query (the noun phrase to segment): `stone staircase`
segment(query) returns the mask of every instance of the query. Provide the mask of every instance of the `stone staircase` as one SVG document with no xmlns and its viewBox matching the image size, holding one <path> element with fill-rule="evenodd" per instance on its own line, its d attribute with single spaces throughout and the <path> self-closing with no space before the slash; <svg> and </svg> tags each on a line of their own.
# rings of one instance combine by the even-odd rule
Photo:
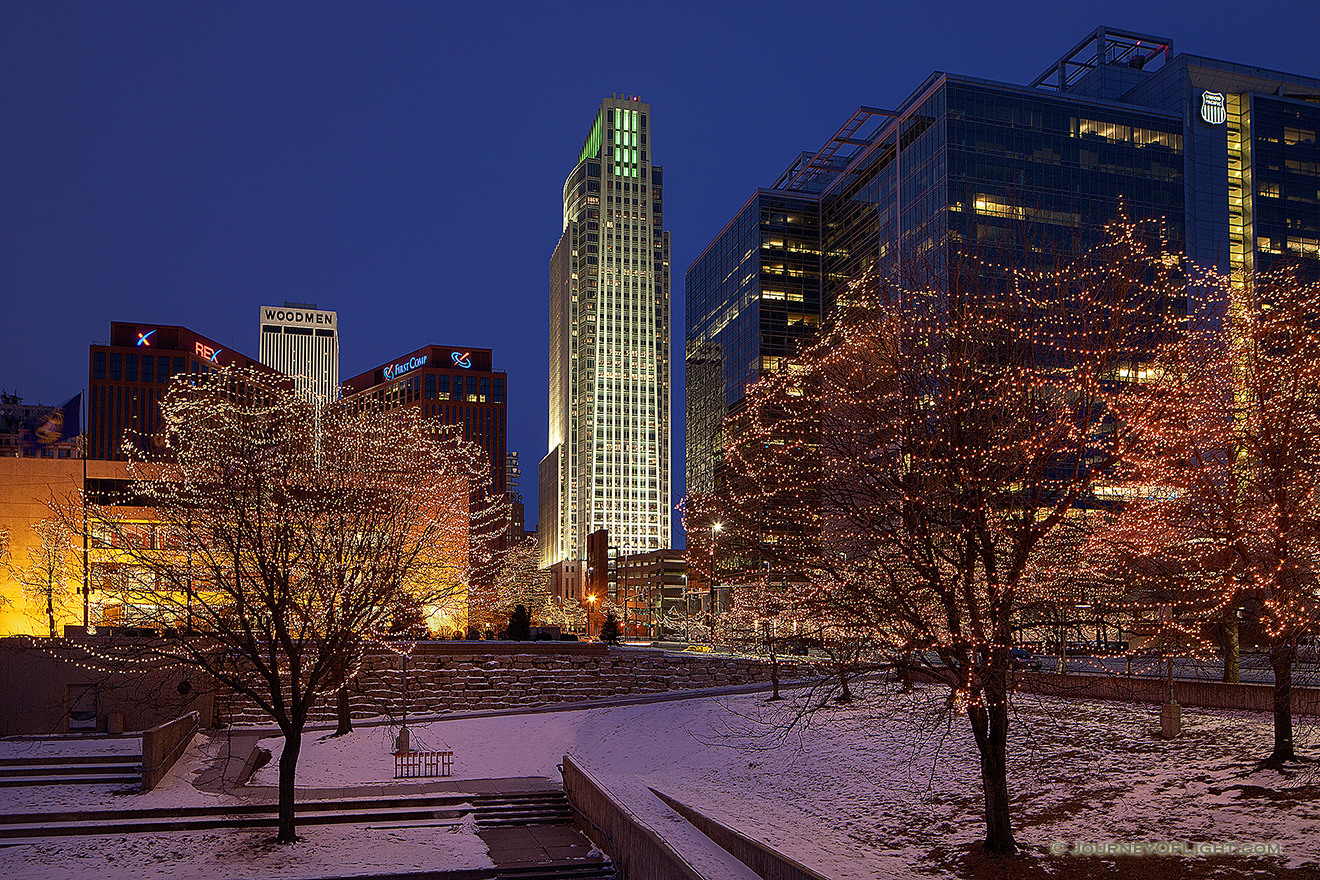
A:
<svg viewBox="0 0 1320 880">
<path fill-rule="evenodd" d="M 49 785 L 140 785 L 142 781 L 142 761 L 140 755 L 107 755 L 51 756 L 36 758 L 0 758 L 0 787 L 44 786 Z"/>
<path fill-rule="evenodd" d="M 525 825 L 572 825 L 572 813 L 567 797 L 563 791 L 548 790 L 543 792 L 523 792 L 474 796 L 470 799 L 475 820 L 479 828 Z"/>
<path fill-rule="evenodd" d="M 564 862 L 532 866 L 523 866 L 496 868 L 496 880 L 575 880 L 612 880 L 619 877 L 611 861 L 607 859 L 599 862 Z"/>
<path fill-rule="evenodd" d="M 523 707 L 749 684 L 769 680 L 769 665 L 756 659 L 685 655 L 653 651 L 628 651 L 586 656 L 556 654 L 527 642 L 527 653 L 483 652 L 480 641 L 459 652 L 447 647 L 444 654 L 422 642 L 408 665 L 406 689 L 409 716 Z M 354 718 L 402 715 L 405 687 L 398 657 L 387 652 L 370 652 L 363 662 L 363 668 L 350 687 L 350 704 Z M 216 698 L 216 720 L 223 724 L 270 724 L 270 720 L 245 696 L 222 691 Z M 329 723 L 335 719 L 335 698 L 331 693 L 314 706 L 309 717 L 314 724 Z M 786 679 L 801 674 L 806 665 L 784 662 L 780 674 Z"/>
</svg>

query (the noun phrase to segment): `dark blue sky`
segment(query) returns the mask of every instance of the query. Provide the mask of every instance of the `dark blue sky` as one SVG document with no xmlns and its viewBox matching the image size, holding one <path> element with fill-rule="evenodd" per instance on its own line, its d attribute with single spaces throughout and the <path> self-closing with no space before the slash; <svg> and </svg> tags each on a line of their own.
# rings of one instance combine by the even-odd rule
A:
<svg viewBox="0 0 1320 880">
<path fill-rule="evenodd" d="M 340 312 L 342 379 L 427 343 L 487 347 L 509 375 L 510 447 L 522 456 L 529 523 L 535 520 L 535 466 L 546 451 L 547 262 L 560 231 L 560 190 L 603 95 L 637 94 L 653 104 L 653 156 L 666 170 L 666 225 L 672 232 L 675 367 L 674 498 L 682 496 L 682 272 L 758 185 L 769 185 L 798 151 L 818 147 L 858 105 L 895 106 L 934 69 L 1025 84 L 1100 23 L 1173 38 L 1175 50 L 1320 76 L 1316 45 L 1320 11 L 1315 3 L 892 3 L 766 2 L 554 3 L 72 3 L 4 1 L 0 15 L 0 386 L 33 401 L 58 403 L 85 386 L 88 342 L 107 338 L 110 320 L 181 324 L 255 357 L 258 304 L 309 301 Z"/>
</svg>

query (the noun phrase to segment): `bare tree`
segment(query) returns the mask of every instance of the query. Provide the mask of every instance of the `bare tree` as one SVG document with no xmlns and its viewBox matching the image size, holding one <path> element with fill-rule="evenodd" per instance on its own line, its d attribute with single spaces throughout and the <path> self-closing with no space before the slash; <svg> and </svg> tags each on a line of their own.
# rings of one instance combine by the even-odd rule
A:
<svg viewBox="0 0 1320 880">
<path fill-rule="evenodd" d="M 1258 618 L 1267 643 L 1273 675 L 1274 742 L 1265 764 L 1276 766 L 1296 760 L 1291 709 L 1293 668 L 1300 638 L 1320 628 L 1320 351 L 1320 331 L 1315 318 L 1320 306 L 1320 284 L 1303 280 L 1295 270 L 1286 268 L 1258 275 L 1248 289 L 1232 289 L 1226 279 L 1218 281 L 1234 303 L 1226 321 L 1211 323 L 1163 348 L 1166 379 L 1155 387 L 1136 386 L 1126 405 L 1148 440 L 1123 470 L 1125 502 L 1095 544 L 1126 573 L 1135 600 L 1184 609 L 1183 638 L 1190 641 L 1207 629 L 1222 644 L 1226 673 L 1236 664 L 1237 617 L 1243 607 Z"/>
<path fill-rule="evenodd" d="M 821 335 L 790 367 L 759 382 L 728 426 L 730 468 L 722 542 L 740 543 L 744 554 L 801 573 L 806 588 L 799 599 L 826 627 L 866 635 L 867 666 L 881 661 L 917 663 L 950 688 L 950 704 L 966 714 L 980 755 L 987 853 L 1004 854 L 1017 850 L 1010 819 L 1006 757 L 1011 685 L 1010 646 L 1019 617 L 1042 597 L 1031 586 L 1059 576 L 1041 548 L 1083 507 L 1094 502 L 1093 491 L 1136 441 L 1130 427 L 1115 418 L 1117 397 L 1127 376 L 1174 327 L 1175 303 L 1185 296 L 1178 265 L 1152 227 L 1113 224 L 1104 243 L 1079 259 L 1044 268 L 954 253 L 932 283 L 889 283 L 872 275 L 854 284 Z"/>
<path fill-rule="evenodd" d="M 221 685 L 249 698 L 278 724 L 285 742 L 279 765 L 279 842 L 296 842 L 294 778 L 303 732 L 313 707 L 357 672 L 366 645 L 389 634 L 400 607 L 435 607 L 464 586 L 471 483 L 481 475 L 481 457 L 451 435 L 437 436 L 423 419 L 408 411 L 381 412 L 365 407 L 331 406 L 318 413 L 280 381 L 250 370 L 224 370 L 170 387 L 161 405 L 169 445 L 156 462 L 131 461 L 132 493 L 150 510 L 155 538 L 147 543 L 114 539 L 123 559 L 115 578 L 125 598 L 174 635 L 148 648 L 164 660 L 202 668 Z M 100 510 L 98 527 L 114 538 L 134 527 L 108 510 Z"/>
<path fill-rule="evenodd" d="M 0 532 L 0 564 L 13 580 L 19 584 L 25 597 L 43 608 L 47 621 L 49 638 L 57 637 L 56 607 L 67 596 L 71 565 L 76 557 L 71 552 L 71 533 L 60 517 L 49 517 L 36 523 L 33 528 L 37 541 L 26 548 L 27 560 L 22 565 L 15 561 L 8 531 Z"/>
</svg>

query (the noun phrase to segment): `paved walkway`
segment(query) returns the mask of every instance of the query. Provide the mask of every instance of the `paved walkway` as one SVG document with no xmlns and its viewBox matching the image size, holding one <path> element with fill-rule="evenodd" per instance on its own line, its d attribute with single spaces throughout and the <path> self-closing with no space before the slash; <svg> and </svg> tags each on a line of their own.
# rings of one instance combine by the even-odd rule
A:
<svg viewBox="0 0 1320 880">
<path fill-rule="evenodd" d="M 772 685 L 767 682 L 697 690 L 669 691 L 585 701 L 455 713 L 420 715 L 408 718 L 411 724 L 425 724 L 466 719 L 563 712 L 698 699 L 770 691 Z M 236 725 L 209 735 L 228 739 L 227 745 L 210 767 L 205 769 L 192 784 L 200 790 L 240 796 L 268 797 L 278 794 L 276 786 L 236 786 L 237 782 L 261 739 L 281 736 L 278 727 L 259 725 Z M 470 788 L 471 785 L 498 785 L 499 780 L 471 780 L 466 782 L 444 781 L 421 783 L 386 783 L 330 789 L 296 788 L 298 797 L 325 798 L 399 794 L 420 794 L 441 791 L 457 791 L 477 793 L 515 790 L 508 788 Z M 394 726 L 399 722 L 388 718 L 354 720 L 354 728 Z M 307 734 L 335 730 L 335 724 L 308 725 Z M 809 681 L 781 681 L 781 691 L 807 685 Z"/>
<path fill-rule="evenodd" d="M 497 869 L 522 868 L 568 861 L 583 861 L 590 857 L 594 848 L 589 840 L 574 827 L 561 825 L 532 825 L 481 829 L 476 833 L 488 846 L 491 858 Z"/>
</svg>

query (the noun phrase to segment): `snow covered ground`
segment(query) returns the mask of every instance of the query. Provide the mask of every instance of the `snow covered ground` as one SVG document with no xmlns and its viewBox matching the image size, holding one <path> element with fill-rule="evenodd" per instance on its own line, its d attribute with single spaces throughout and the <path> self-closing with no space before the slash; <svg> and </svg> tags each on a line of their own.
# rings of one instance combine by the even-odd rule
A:
<svg viewBox="0 0 1320 880">
<path fill-rule="evenodd" d="M 984 875 L 969 852 L 982 833 L 977 756 L 963 716 L 946 714 L 940 692 L 920 689 L 913 696 L 869 694 L 849 707 L 825 707 L 785 734 L 782 723 L 798 708 L 792 701 L 769 703 L 760 694 L 572 711 L 436 721 L 411 727 L 413 748 L 454 750 L 455 780 L 543 775 L 556 780 L 562 755 L 573 755 L 642 818 L 662 828 L 672 814 L 647 789 L 652 786 L 836 879 Z M 1014 828 L 1031 861 L 1016 861 L 994 876 L 1071 877 L 1320 876 L 1320 770 L 1280 773 L 1253 769 L 1272 743 L 1267 716 L 1184 708 L 1185 735 L 1172 743 L 1158 739 L 1158 707 L 1017 695 L 1009 749 Z M 436 830 L 417 849 L 414 836 L 385 828 L 361 831 L 308 826 L 309 845 L 290 850 L 269 845 L 270 831 L 89 839 L 49 847 L 0 849 L 0 878 L 196 876 L 202 878 L 315 876 L 317 872 L 346 875 L 376 867 L 464 867 L 490 864 L 479 839 L 465 830 Z M 77 788 L 0 790 L 1 810 L 224 804 L 228 797 L 198 791 L 189 784 L 195 772 L 214 760 L 225 738 L 198 738 L 158 791 L 141 796 Z M 382 793 L 393 783 L 392 728 L 363 725 L 346 737 L 306 736 L 299 764 L 300 787 L 380 786 Z M 1208 861 L 1178 855 L 1110 859 L 1050 854 L 1050 847 L 1161 841 L 1198 844 L 1277 843 L 1279 857 L 1222 856 Z M 1320 751 L 1314 719 L 1298 719 L 1298 744 L 1304 754 Z M 264 740 L 276 757 L 252 782 L 273 786 L 281 740 Z"/>
<path fill-rule="evenodd" d="M 982 834 L 978 760 L 964 716 L 949 717 L 936 690 L 919 690 L 915 696 L 870 696 L 850 707 L 827 707 L 785 737 L 779 725 L 796 707 L 769 703 L 757 695 L 554 713 L 437 722 L 412 728 L 413 748 L 452 748 L 456 778 L 539 775 L 558 779 L 557 765 L 564 754 L 574 755 L 643 818 L 664 814 L 649 785 L 837 879 L 941 875 L 953 869 Z M 1172 743 L 1158 739 L 1158 707 L 1117 703 L 1083 702 L 1018 695 L 1010 743 L 1010 781 L 1018 842 L 1040 857 L 1047 874 L 1083 857 L 1049 855 L 1050 844 L 1156 841 L 1277 843 L 1282 857 L 1271 859 L 1233 857 L 1226 876 L 1262 869 L 1320 870 L 1320 778 L 1313 771 L 1288 776 L 1252 768 L 1273 742 L 1269 717 L 1184 708 L 1185 735 Z M 382 783 L 392 778 L 389 728 L 360 728 L 347 737 L 303 744 L 299 784 L 319 786 Z M 1319 745 L 1313 720 L 1299 721 L 1298 745 Z M 275 784 L 274 760 L 254 781 Z M 279 739 L 265 742 L 278 759 Z"/>
<path fill-rule="evenodd" d="M 492 866 L 485 844 L 468 828 L 442 829 L 306 826 L 298 832 L 305 839 L 294 848 L 274 844 L 271 829 L 225 829 L 166 834 L 110 835 L 0 849 L 0 877 L 38 880 L 137 880 L 141 878 L 186 878 L 190 880 L 302 880 L 306 878 Z"/>
<path fill-rule="evenodd" d="M 274 829 L 234 830 L 230 829 L 167 833 L 104 835 L 54 839 L 47 843 L 0 847 L 0 877 L 4 880 L 141 880 L 170 877 L 191 880 L 299 880 L 329 876 L 338 877 L 407 871 L 489 867 L 493 864 L 471 821 L 448 828 L 398 828 L 379 823 L 364 827 L 305 824 L 298 829 L 303 841 L 293 848 L 273 844 Z M 196 789 L 191 783 L 197 774 L 224 753 L 226 735 L 196 737 L 180 760 L 157 788 L 147 794 L 108 786 L 40 786 L 0 789 L 0 813 L 104 809 L 140 809 L 215 806 L 237 803 L 245 799 Z M 107 754 L 140 753 L 140 740 L 70 740 L 43 744 L 38 754 Z M 0 757 L 33 757 L 32 742 L 0 742 Z"/>
<path fill-rule="evenodd" d="M 16 738 L 0 740 L 0 759 L 20 759 L 37 761 L 56 756 L 65 757 L 88 755 L 108 755 L 141 756 L 141 737 L 136 735 L 108 737 L 82 737 L 70 735 L 39 739 L 31 738 Z"/>
</svg>

